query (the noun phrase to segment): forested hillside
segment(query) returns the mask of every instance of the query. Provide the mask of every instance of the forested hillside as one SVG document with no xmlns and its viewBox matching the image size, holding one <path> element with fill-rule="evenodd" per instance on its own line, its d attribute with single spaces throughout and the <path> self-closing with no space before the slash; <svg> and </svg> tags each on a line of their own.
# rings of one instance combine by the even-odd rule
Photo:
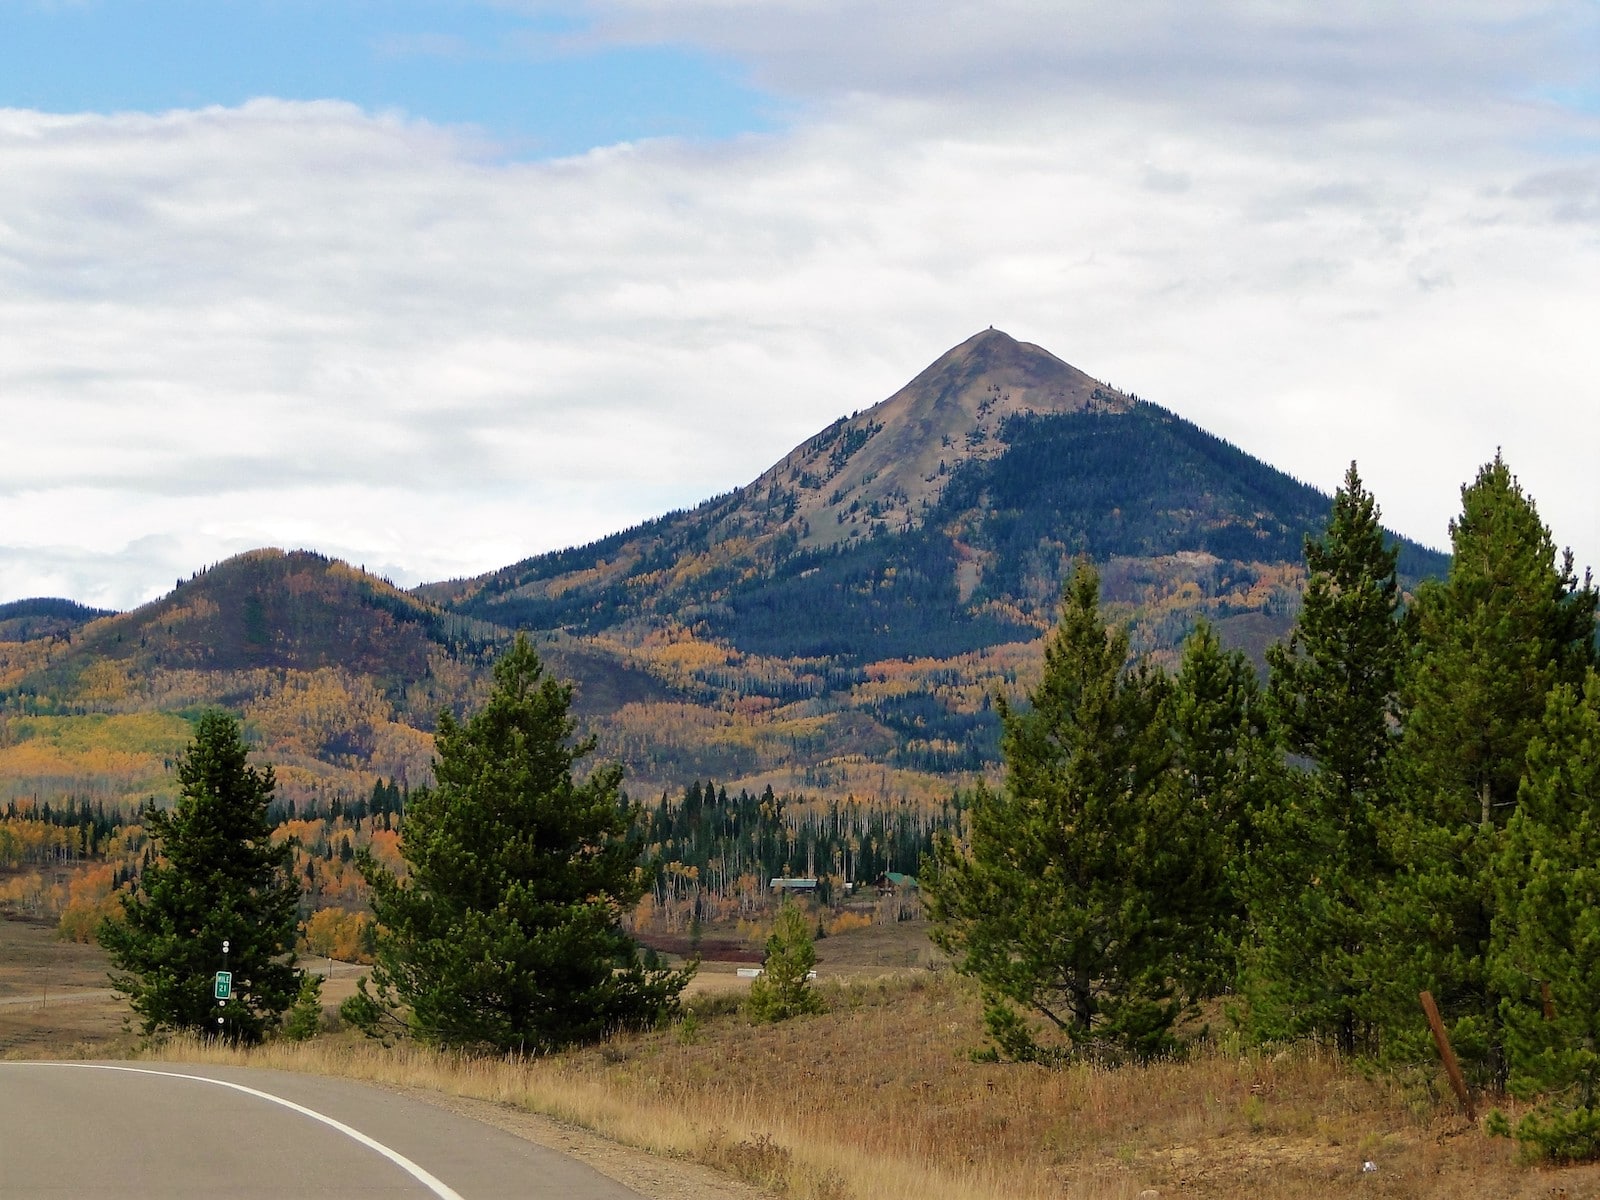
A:
<svg viewBox="0 0 1600 1200">
<path fill-rule="evenodd" d="M 1215 618 L 1267 609 L 1258 585 L 1300 561 L 1302 541 L 1325 521 L 1330 498 L 1159 407 L 1093 383 L 1042 351 L 992 330 L 956 348 L 895 397 L 826 429 L 746 488 L 582 547 L 538 557 L 483 578 L 420 589 L 450 609 L 503 626 L 591 634 L 673 622 L 755 655 L 828 659 L 846 667 L 889 658 L 950 656 L 1038 636 L 1051 619 L 1066 567 L 1076 556 L 1151 564 L 1179 593 L 1190 583 L 1206 594 L 1187 607 Z M 879 472 L 851 473 L 874 449 L 894 443 L 910 456 L 933 455 L 914 499 L 901 483 L 885 488 Z M 1447 557 L 1402 539 L 1402 572 L 1409 581 L 1443 572 Z M 1111 595 L 1133 604 L 1167 600 L 1159 583 Z M 1035 385 L 1021 401 L 996 380 L 1017 378 Z M 1286 605 L 1268 613 L 1286 630 Z M 821 537 L 816 521 L 832 524 L 835 536 Z M 965 408 L 951 397 L 975 397 Z"/>
<path fill-rule="evenodd" d="M 22 642 L 38 639 L 68 639 L 83 626 L 98 618 L 112 615 L 109 610 L 97 609 L 59 598 L 31 598 L 0 604 L 0 642 Z"/>
<path fill-rule="evenodd" d="M 712 778 L 732 796 L 809 797 L 805 805 L 854 805 L 927 819 L 999 766 L 997 694 L 1016 695 L 1036 681 L 1065 576 L 1080 556 L 1098 564 L 1108 617 L 1131 628 L 1130 646 L 1170 669 L 1184 638 L 1202 617 L 1264 669 L 1266 650 L 1290 629 L 1305 579 L 1301 542 L 1325 523 L 1330 499 L 1164 409 L 1092 379 L 1041 349 L 990 329 L 951 349 L 892 397 L 828 425 L 743 488 L 588 545 L 530 559 L 478 579 L 434 584 L 410 592 L 313 552 L 260 550 L 199 571 L 161 599 L 126 614 L 102 614 L 65 601 L 23 601 L 0 611 L 0 801 L 129 814 L 143 800 L 170 801 L 173 763 L 200 712 L 217 705 L 238 714 L 258 758 L 276 765 L 280 798 L 302 820 L 352 812 L 381 784 L 410 788 L 430 781 L 435 719 L 442 708 L 460 713 L 484 693 L 487 666 L 516 630 L 529 631 L 552 672 L 575 683 L 574 711 L 602 759 L 622 762 L 629 794 L 650 804 Z M 312 880 L 317 896 L 342 896 L 337 863 L 379 832 L 358 822 L 304 833 L 330 878 Z M 1446 557 L 1400 541 L 1401 584 L 1445 571 Z"/>
</svg>

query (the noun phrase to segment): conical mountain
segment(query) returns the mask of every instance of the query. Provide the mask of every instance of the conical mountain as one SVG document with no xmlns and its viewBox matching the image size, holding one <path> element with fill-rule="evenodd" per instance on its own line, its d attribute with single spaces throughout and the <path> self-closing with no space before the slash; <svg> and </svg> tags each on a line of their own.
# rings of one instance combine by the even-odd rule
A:
<svg viewBox="0 0 1600 1200">
<path fill-rule="evenodd" d="M 991 328 L 951 349 L 888 399 L 848 418 L 842 418 L 792 451 L 744 490 L 747 495 L 786 490 L 796 498 L 794 518 L 803 523 L 800 544 L 810 547 L 830 546 L 849 540 L 849 517 L 868 507 L 890 528 L 915 527 L 938 500 L 955 470 L 970 460 L 990 460 L 1003 454 L 1008 420 L 1019 415 L 1128 411 L 1134 402 L 1038 347 Z"/>
<path fill-rule="evenodd" d="M 1275 620 L 1253 623 L 1240 639 L 1256 649 L 1287 626 L 1304 537 L 1325 521 L 1330 498 L 1153 404 L 1100 383 L 1046 351 L 990 328 L 951 349 L 888 399 L 834 423 L 796 447 L 746 487 L 580 548 L 535 557 L 484 577 L 422 589 L 448 607 L 501 625 L 591 633 L 687 624 L 744 652 L 863 661 L 906 656 L 943 656 L 1034 637 L 1051 622 L 1061 580 L 1073 556 L 1101 560 L 1112 599 L 1134 599 L 1188 586 L 1217 602 L 1199 609 L 1217 620 L 1272 608 Z M 1403 566 L 1416 575 L 1443 570 L 1443 557 L 1405 542 Z M 1186 626 L 1180 619 L 1149 635 L 1150 645 L 1173 642 Z"/>
</svg>

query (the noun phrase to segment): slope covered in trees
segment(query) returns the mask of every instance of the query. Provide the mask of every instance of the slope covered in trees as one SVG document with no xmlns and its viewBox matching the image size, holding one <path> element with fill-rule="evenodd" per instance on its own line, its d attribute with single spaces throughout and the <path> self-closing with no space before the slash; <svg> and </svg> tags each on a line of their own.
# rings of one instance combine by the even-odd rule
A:
<svg viewBox="0 0 1600 1200">
<path fill-rule="evenodd" d="M 0 643 L 0 800 L 71 798 L 122 806 L 173 794 L 169 765 L 200 708 L 218 704 L 240 714 L 253 746 L 277 765 L 280 795 L 303 804 L 361 797 L 377 778 L 426 783 L 438 710 L 458 712 L 484 693 L 487 663 L 518 627 L 536 635 L 541 656 L 575 685 L 573 710 L 641 795 L 676 794 L 695 779 L 717 778 L 736 789 L 929 804 L 995 770 L 1001 736 L 992 695 L 1035 678 L 1066 566 L 1079 553 L 1096 560 L 1108 614 L 1131 623 L 1130 646 L 1169 668 L 1196 622 L 1209 621 L 1223 646 L 1245 648 L 1256 662 L 1290 626 L 1304 578 L 1298 541 L 1325 520 L 1326 498 L 1166 411 L 1090 378 L 1041 349 L 989 329 L 951 350 L 890 398 L 821 429 L 746 487 L 586 546 L 528 560 L 481 578 L 403 592 L 348 565 L 303 552 L 256 551 L 197 573 L 158 602 L 88 623 L 65 637 Z M 1401 578 L 1443 571 L 1443 557 L 1401 544 Z"/>
<path fill-rule="evenodd" d="M 943 657 L 1034 636 L 1046 621 L 1070 559 L 1157 561 L 1195 555 L 1218 564 L 1216 616 L 1260 608 L 1248 598 L 1264 564 L 1298 563 L 1303 539 L 1326 521 L 1328 497 L 1158 406 L 1131 399 L 1118 406 L 1010 415 L 985 437 L 992 449 L 941 469 L 941 489 L 913 518 L 892 525 L 880 500 L 841 505 L 833 518 L 852 535 L 828 545 L 812 545 L 774 511 L 771 494 L 748 489 L 586 547 L 535 559 L 464 589 L 445 602 L 462 612 L 506 625 L 594 633 L 668 614 L 752 654 L 835 658 L 849 664 L 905 655 Z M 1411 580 L 1444 572 L 1446 557 L 1399 539 L 1403 575 Z"/>
<path fill-rule="evenodd" d="M 21 642 L 41 638 L 69 640 L 78 629 L 96 619 L 111 615 L 110 611 L 86 606 L 70 600 L 58 598 L 30 598 L 0 604 L 0 642 Z"/>
</svg>

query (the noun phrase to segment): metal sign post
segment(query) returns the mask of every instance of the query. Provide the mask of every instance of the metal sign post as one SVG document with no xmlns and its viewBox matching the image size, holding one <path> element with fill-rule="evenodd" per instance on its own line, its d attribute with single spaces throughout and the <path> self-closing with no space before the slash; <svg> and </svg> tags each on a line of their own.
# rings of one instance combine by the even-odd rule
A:
<svg viewBox="0 0 1600 1200">
<path fill-rule="evenodd" d="M 228 968 L 228 956 L 230 948 L 230 941 L 224 938 L 222 945 L 224 962 L 223 969 L 216 973 L 214 981 L 214 995 L 220 1009 L 224 1008 L 232 992 L 232 972 Z M 219 1011 L 217 1022 L 220 1032 L 225 1026 L 225 1016 Z"/>
</svg>

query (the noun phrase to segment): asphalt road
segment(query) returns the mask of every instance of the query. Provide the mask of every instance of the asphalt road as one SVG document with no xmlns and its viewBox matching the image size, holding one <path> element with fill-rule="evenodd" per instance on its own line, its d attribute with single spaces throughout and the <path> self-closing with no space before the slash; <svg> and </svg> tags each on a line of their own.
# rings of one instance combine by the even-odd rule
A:
<svg viewBox="0 0 1600 1200">
<path fill-rule="evenodd" d="M 318 1197 L 388 1197 L 442 1200 L 558 1200 L 638 1200 L 636 1193 L 559 1153 L 424 1102 L 355 1081 L 272 1071 L 173 1064 L 99 1064 L 0 1062 L 0 1196 L 8 1200 L 113 1197 L 123 1200 L 258 1200 Z"/>
</svg>

